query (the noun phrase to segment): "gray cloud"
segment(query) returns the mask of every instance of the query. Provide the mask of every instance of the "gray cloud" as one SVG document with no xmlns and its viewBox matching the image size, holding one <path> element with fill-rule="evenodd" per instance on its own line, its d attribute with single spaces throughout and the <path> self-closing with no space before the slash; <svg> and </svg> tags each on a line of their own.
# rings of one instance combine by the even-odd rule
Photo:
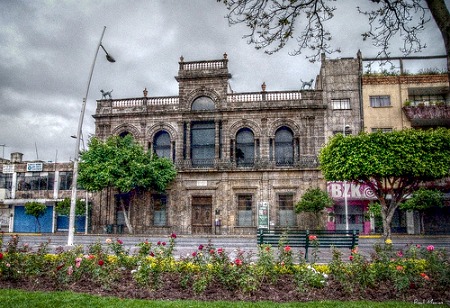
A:
<svg viewBox="0 0 450 308">
<path fill-rule="evenodd" d="M 105 47 L 118 61 L 113 64 L 108 63 L 100 50 L 91 84 L 83 130 L 85 136 L 94 133 L 94 122 L 91 116 L 95 111 L 95 100 L 101 98 L 100 89 L 113 90 L 113 98 L 140 97 L 145 86 L 151 96 L 177 95 L 178 86 L 174 78 L 177 74 L 179 57 L 183 55 L 186 61 L 222 58 L 224 52 L 228 53 L 230 74 L 234 75 L 230 82 L 234 91 L 260 91 L 260 85 L 265 81 L 269 90 L 291 90 L 300 88 L 300 79 L 308 80 L 318 75 L 319 63 L 311 64 L 301 56 L 293 57 L 288 55 L 289 48 L 295 45 L 295 40 L 285 49 L 271 56 L 256 50 L 241 37 L 247 32 L 243 26 L 229 27 L 224 6 L 213 0 L 168 0 L 136 1 L 114 0 L 95 1 L 85 0 L 47 1 L 40 0 L 34 1 L 0 1 L 0 4 L 0 144 L 6 144 L 5 158 L 12 152 L 22 152 L 26 161 L 35 159 L 67 161 L 73 156 L 75 141 L 70 136 L 75 134 L 79 117 L 82 99 L 85 93 L 89 71 L 103 26 L 108 26 L 103 41 Z M 353 1 L 348 0 L 340 7 L 335 20 L 329 25 L 334 35 L 334 46 L 342 48 L 342 54 L 334 56 L 354 57 L 360 48 L 366 56 L 376 55 L 369 44 L 362 44 L 360 33 L 364 28 L 358 24 L 363 17 L 357 15 Z M 442 41 L 435 28 L 424 34 L 429 42 L 428 54 L 444 53 Z"/>
</svg>

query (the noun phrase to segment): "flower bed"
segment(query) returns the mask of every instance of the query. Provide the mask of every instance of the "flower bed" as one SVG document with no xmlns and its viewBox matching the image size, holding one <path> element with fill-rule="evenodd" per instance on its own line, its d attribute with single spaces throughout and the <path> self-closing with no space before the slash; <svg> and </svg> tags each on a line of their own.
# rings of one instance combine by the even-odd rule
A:
<svg viewBox="0 0 450 308">
<path fill-rule="evenodd" d="M 450 261 L 445 251 L 436 249 L 432 246 L 424 247 L 410 245 L 399 251 L 394 250 L 391 241 L 375 246 L 370 260 L 359 254 L 357 248 L 345 255 L 340 251 L 333 249 L 333 260 L 328 264 L 306 263 L 301 252 L 281 243 L 276 247 L 261 244 L 255 256 L 251 252 L 239 251 L 231 257 L 227 251 L 207 243 L 201 244 L 189 255 L 176 260 L 173 255 L 177 235 L 171 234 L 166 242 L 151 243 L 146 241 L 138 244 L 133 255 L 125 249 L 120 239 L 109 239 L 104 243 L 96 243 L 86 247 L 75 247 L 69 250 L 58 249 L 55 253 L 48 253 L 47 244 L 41 245 L 37 251 L 31 252 L 28 245 L 19 243 L 19 236 L 14 236 L 5 244 L 0 234 L 0 288 L 22 288 L 30 290 L 67 290 L 131 298 L 168 299 L 247 300 L 297 301 L 335 299 L 347 300 L 356 299 L 448 302 L 450 301 Z"/>
</svg>

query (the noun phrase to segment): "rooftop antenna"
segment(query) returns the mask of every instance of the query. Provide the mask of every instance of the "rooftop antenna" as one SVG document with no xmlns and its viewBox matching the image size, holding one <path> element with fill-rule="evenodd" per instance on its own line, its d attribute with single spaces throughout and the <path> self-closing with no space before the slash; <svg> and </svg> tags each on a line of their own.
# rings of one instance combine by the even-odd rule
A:
<svg viewBox="0 0 450 308">
<path fill-rule="evenodd" d="M 4 153 L 6 145 L 4 144 L 0 144 L 0 147 L 4 148 L 2 150 L 2 159 L 4 159 Z"/>
<path fill-rule="evenodd" d="M 35 141 L 35 147 L 36 155 L 36 159 L 39 160 L 38 151 L 37 147 L 37 143 Z"/>
</svg>

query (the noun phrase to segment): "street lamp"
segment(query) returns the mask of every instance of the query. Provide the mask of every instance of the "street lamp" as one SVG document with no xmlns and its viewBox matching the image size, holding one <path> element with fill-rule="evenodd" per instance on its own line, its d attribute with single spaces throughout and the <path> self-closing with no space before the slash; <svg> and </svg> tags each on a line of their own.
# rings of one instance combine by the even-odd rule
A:
<svg viewBox="0 0 450 308">
<path fill-rule="evenodd" d="M 348 181 L 344 180 L 344 185 L 343 189 L 344 197 L 345 217 L 345 227 L 348 232 L 349 229 L 349 220 L 348 209 L 347 190 L 347 182 Z M 345 124 L 345 119 L 344 117 L 343 134 L 344 138 L 346 136 L 346 132 L 350 127 L 350 126 Z"/>
<path fill-rule="evenodd" d="M 106 54 L 106 59 L 112 63 L 116 61 L 105 49 L 102 44 L 102 40 L 107 26 L 104 26 L 95 54 L 91 67 L 89 76 L 85 95 L 83 99 L 81 111 L 78 124 L 78 128 L 76 136 L 76 141 L 74 157 L 72 188 L 71 200 L 69 217 L 69 221 L 68 240 L 67 245 L 72 246 L 74 241 L 75 221 L 75 211 L 76 205 L 77 187 L 78 172 L 79 158 L 79 153 L 80 143 L 82 132 L 82 128 L 86 106 L 86 103 L 92 78 L 98 52 L 101 47 Z"/>
</svg>

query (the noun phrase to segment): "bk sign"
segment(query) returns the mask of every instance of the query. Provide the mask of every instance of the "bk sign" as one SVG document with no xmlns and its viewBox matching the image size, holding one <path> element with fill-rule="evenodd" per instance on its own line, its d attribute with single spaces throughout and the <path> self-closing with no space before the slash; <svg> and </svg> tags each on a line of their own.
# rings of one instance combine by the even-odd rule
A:
<svg viewBox="0 0 450 308">
<path fill-rule="evenodd" d="M 346 195 L 348 200 L 375 200 L 376 198 L 374 193 L 371 188 L 366 185 L 362 184 L 355 183 L 349 182 L 327 182 L 327 188 L 329 196 L 333 199 L 344 199 Z"/>
</svg>

